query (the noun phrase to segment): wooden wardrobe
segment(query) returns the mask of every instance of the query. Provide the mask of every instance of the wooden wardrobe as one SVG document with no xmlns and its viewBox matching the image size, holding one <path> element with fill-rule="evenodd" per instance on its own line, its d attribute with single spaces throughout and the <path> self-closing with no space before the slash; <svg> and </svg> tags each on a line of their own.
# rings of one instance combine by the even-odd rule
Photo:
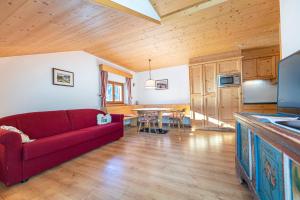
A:
<svg viewBox="0 0 300 200">
<path fill-rule="evenodd" d="M 230 57 L 219 59 L 223 56 L 218 55 L 206 57 L 201 57 L 190 60 L 190 70 L 189 68 L 190 79 L 191 112 L 192 126 L 195 128 L 215 129 L 224 128 L 233 128 L 235 121 L 233 115 L 234 112 L 240 112 L 242 99 L 241 90 L 241 86 L 219 88 L 217 82 L 217 75 L 222 74 L 241 73 L 242 59 L 239 53 L 238 56 Z M 236 55 L 238 53 L 235 52 L 230 54 Z"/>
</svg>

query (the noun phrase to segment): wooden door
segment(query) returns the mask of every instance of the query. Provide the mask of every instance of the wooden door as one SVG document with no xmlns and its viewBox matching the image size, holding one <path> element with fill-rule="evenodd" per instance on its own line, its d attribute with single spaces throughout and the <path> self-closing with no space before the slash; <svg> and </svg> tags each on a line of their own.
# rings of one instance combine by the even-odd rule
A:
<svg viewBox="0 0 300 200">
<path fill-rule="evenodd" d="M 243 60 L 242 68 L 243 70 L 243 79 L 245 80 L 249 80 L 257 78 L 257 66 L 256 66 L 257 64 L 256 59 L 251 59 L 247 60 Z"/>
<path fill-rule="evenodd" d="M 216 93 L 215 93 L 208 95 L 204 96 L 204 105 L 205 121 L 204 126 L 207 127 L 216 127 L 216 129 L 219 125 L 218 112 L 217 97 Z"/>
<path fill-rule="evenodd" d="M 202 65 L 198 65 L 190 68 L 190 76 L 191 94 L 203 94 L 203 74 Z"/>
<path fill-rule="evenodd" d="M 275 57 L 266 57 L 264 58 L 258 58 L 257 61 L 257 71 L 258 77 L 266 79 L 272 78 L 276 78 L 275 77 L 273 73 L 273 71 L 275 68 Z"/>
<path fill-rule="evenodd" d="M 199 128 L 204 126 L 204 119 L 203 102 L 203 95 L 199 94 L 192 94 L 191 97 L 191 109 L 192 117 L 191 115 L 192 121 L 192 127 L 195 128 Z"/>
<path fill-rule="evenodd" d="M 241 66 L 240 62 L 242 61 L 236 59 L 234 60 L 222 61 L 217 63 L 217 69 L 219 74 L 230 73 L 237 73 L 241 71 Z"/>
<path fill-rule="evenodd" d="M 216 63 L 211 63 L 207 64 L 204 64 L 203 67 L 203 71 L 204 79 L 203 77 L 204 83 L 204 95 L 208 95 L 216 92 L 216 86 L 217 88 L 216 81 Z"/>
<path fill-rule="evenodd" d="M 218 98 L 219 116 L 220 122 L 224 128 L 225 127 L 233 126 L 235 120 L 233 114 L 233 113 L 241 111 L 240 110 L 241 101 L 240 103 L 241 95 L 241 91 L 240 87 L 228 87 L 226 88 L 219 88 L 218 91 Z"/>
</svg>

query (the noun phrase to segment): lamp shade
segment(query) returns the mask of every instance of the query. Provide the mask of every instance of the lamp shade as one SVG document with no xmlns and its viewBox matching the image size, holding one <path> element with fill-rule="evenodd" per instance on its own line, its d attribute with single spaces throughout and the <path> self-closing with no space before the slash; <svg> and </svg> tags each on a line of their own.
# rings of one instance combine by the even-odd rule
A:
<svg viewBox="0 0 300 200">
<path fill-rule="evenodd" d="M 146 81 L 145 84 L 145 88 L 150 89 L 155 89 L 155 81 L 151 79 L 150 79 Z"/>
</svg>

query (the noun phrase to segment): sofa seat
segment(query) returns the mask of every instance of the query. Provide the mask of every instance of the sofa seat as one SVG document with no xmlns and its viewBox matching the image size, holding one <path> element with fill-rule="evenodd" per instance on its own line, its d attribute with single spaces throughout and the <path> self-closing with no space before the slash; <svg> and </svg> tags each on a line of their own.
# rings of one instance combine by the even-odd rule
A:
<svg viewBox="0 0 300 200">
<path fill-rule="evenodd" d="M 112 123 L 104 125 L 99 125 L 95 126 L 74 131 L 68 132 L 53 136 L 39 139 L 33 142 L 24 144 L 23 147 L 23 159 L 28 160 L 32 159 L 52 153 L 83 143 L 97 138 L 102 136 L 108 134 L 112 133 L 120 129 L 120 123 Z"/>
<path fill-rule="evenodd" d="M 53 136 L 40 139 L 30 143 L 23 144 L 23 158 L 24 160 L 28 160 L 42 156 L 48 154 L 53 153 L 66 148 L 79 144 L 83 142 L 88 141 L 94 138 L 94 135 L 81 130 L 76 130 L 78 131 L 73 131 Z"/>
</svg>

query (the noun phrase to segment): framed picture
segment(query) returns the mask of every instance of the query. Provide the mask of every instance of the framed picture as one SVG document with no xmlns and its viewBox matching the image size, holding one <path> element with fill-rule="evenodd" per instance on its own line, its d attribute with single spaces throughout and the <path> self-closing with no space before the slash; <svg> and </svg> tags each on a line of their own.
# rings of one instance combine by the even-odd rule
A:
<svg viewBox="0 0 300 200">
<path fill-rule="evenodd" d="M 74 73 L 72 72 L 67 71 L 54 68 L 53 69 L 53 84 L 56 85 L 63 86 L 74 87 Z"/>
<path fill-rule="evenodd" d="M 167 90 L 168 88 L 168 79 L 163 79 L 161 80 L 156 80 L 155 82 L 156 90 Z"/>
</svg>

